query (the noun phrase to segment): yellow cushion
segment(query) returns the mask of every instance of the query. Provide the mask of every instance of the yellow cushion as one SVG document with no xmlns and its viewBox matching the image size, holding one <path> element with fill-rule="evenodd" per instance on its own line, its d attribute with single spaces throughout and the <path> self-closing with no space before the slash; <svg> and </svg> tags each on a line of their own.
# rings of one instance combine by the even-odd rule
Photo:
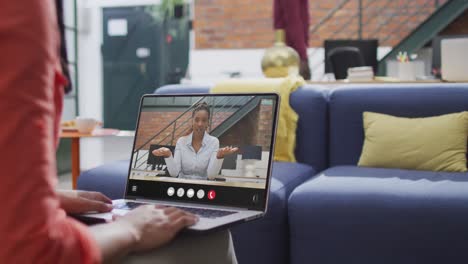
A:
<svg viewBox="0 0 468 264">
<path fill-rule="evenodd" d="M 422 118 L 405 118 L 382 114 L 369 112 L 364 112 L 363 115 L 365 138 L 363 149 L 358 165 L 360 166 L 422 170 L 456 172 L 467 172 L 467 160 L 466 156 L 467 148 L 468 126 L 468 112 L 448 114 L 439 116 Z"/>
<path fill-rule="evenodd" d="M 212 93 L 235 93 L 258 92 L 275 92 L 279 94 L 281 98 L 275 147 L 274 160 L 278 161 L 293 162 L 297 162 L 294 153 L 296 138 L 296 132 L 298 117 L 297 113 L 292 108 L 289 103 L 289 95 L 305 82 L 302 77 L 296 76 L 289 76 L 285 78 L 248 79 L 231 79 L 222 81 L 216 84 L 211 90 Z"/>
</svg>

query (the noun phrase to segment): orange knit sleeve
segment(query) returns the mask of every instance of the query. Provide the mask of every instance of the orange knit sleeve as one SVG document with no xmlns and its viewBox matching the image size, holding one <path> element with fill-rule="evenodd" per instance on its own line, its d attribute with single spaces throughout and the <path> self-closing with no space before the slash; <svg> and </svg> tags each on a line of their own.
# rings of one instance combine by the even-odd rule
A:
<svg viewBox="0 0 468 264">
<path fill-rule="evenodd" d="M 57 23 L 53 1 L 47 0 L 14 1 L 0 0 L 0 55 L 0 193 L 2 200 L 2 211 L 0 219 L 0 235 L 2 242 L 0 249 L 0 263 L 99 263 L 101 258 L 98 246 L 85 226 L 69 218 L 61 208 L 55 191 L 56 181 L 55 143 L 58 136 L 56 128 L 60 117 L 63 92 L 57 80 L 58 69 L 58 47 L 59 43 Z"/>
</svg>

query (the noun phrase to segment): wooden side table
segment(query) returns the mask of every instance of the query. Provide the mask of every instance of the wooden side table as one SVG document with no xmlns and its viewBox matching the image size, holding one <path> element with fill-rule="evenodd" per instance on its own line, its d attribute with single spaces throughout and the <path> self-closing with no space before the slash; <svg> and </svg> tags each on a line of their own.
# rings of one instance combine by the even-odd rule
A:
<svg viewBox="0 0 468 264">
<path fill-rule="evenodd" d="M 72 142 L 71 146 L 72 172 L 72 188 L 76 190 L 77 180 L 80 174 L 80 138 L 100 137 L 113 136 L 118 136 L 122 134 L 126 135 L 130 132 L 121 131 L 116 129 L 107 129 L 96 129 L 91 133 L 80 133 L 76 131 L 72 131 L 62 130 L 59 138 L 70 138 Z"/>
</svg>

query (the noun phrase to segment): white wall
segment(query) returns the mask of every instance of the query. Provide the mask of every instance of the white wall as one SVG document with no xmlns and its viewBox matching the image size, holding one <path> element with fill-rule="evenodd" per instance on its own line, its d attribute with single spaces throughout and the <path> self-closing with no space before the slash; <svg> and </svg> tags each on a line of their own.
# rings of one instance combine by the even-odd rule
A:
<svg viewBox="0 0 468 264">
<path fill-rule="evenodd" d="M 190 55 L 190 63 L 189 68 L 190 76 L 190 80 L 183 80 L 187 83 L 202 84 L 212 84 L 221 79 L 228 78 L 230 72 L 240 72 L 242 78 L 262 78 L 263 76 L 261 69 L 261 60 L 265 50 L 261 49 L 224 50 L 214 49 L 208 49 L 204 50 L 191 50 Z M 310 67 L 312 71 L 312 81 L 322 81 L 324 78 L 324 48 L 309 48 L 308 51 Z M 386 55 L 391 49 L 390 47 L 379 47 L 377 57 L 379 59 Z"/>
</svg>

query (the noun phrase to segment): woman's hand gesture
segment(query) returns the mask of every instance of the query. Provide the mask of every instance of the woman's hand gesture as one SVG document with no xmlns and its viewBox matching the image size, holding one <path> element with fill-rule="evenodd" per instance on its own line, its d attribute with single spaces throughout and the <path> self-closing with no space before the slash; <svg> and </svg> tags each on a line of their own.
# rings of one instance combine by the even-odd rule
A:
<svg viewBox="0 0 468 264">
<path fill-rule="evenodd" d="M 161 157 L 168 158 L 172 156 L 172 153 L 170 149 L 165 147 L 162 147 L 152 151 L 152 154 L 156 156 Z"/>
<path fill-rule="evenodd" d="M 220 148 L 217 153 L 217 157 L 218 159 L 222 159 L 227 155 L 233 154 L 237 152 L 238 152 L 239 148 L 230 146 L 226 146 L 228 147 Z"/>
</svg>

